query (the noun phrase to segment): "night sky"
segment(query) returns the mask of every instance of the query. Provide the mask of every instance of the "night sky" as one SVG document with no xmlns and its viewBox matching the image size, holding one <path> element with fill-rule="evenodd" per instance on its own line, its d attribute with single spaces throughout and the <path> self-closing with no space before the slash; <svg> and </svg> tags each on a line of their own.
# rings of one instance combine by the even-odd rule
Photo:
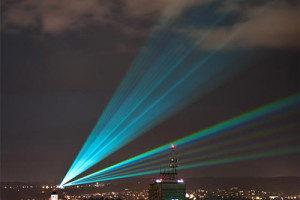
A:
<svg viewBox="0 0 300 200">
<path fill-rule="evenodd" d="M 96 122 L 126 73 L 135 57 L 151 34 L 151 30 L 158 21 L 184 15 L 191 9 L 204 9 L 215 0 L 184 1 L 158 0 L 147 1 L 143 0 L 91 0 L 87 1 L 77 0 L 24 0 L 20 1 L 10 0 L 2 0 L 1 53 L 1 181 L 44 181 L 58 183 L 62 180 Z M 222 51 L 242 51 L 244 55 L 233 61 L 233 65 L 248 65 L 248 68 L 147 132 L 86 172 L 92 172 L 184 136 L 278 99 L 299 92 L 299 49 L 300 43 L 299 2 L 292 0 L 281 0 L 273 3 L 262 15 L 257 18 L 226 47 Z M 181 172 L 184 177 L 198 176 L 235 177 L 253 176 L 257 177 L 286 176 L 299 176 L 299 154 L 290 155 L 198 168 Z M 267 1 L 251 0 L 240 4 L 234 14 L 225 19 L 225 23 L 215 28 L 208 39 L 199 48 L 206 51 L 213 50 L 220 40 L 251 19 L 254 11 Z M 201 24 L 195 31 L 204 31 L 210 22 L 209 16 L 202 15 Z M 224 9 L 235 2 L 231 0 L 226 0 L 215 9 Z"/>
</svg>

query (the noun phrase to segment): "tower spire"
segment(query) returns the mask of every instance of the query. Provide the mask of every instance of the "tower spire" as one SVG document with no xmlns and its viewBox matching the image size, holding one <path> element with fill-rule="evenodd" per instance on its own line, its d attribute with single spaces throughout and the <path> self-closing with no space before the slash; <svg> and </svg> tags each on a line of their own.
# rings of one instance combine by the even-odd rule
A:
<svg viewBox="0 0 300 200">
<path fill-rule="evenodd" d="M 177 157 L 176 159 L 175 152 L 175 147 L 172 143 L 171 148 L 171 153 L 170 166 L 171 170 L 170 177 L 171 180 L 177 180 L 177 170 L 176 170 L 178 166 Z"/>
</svg>

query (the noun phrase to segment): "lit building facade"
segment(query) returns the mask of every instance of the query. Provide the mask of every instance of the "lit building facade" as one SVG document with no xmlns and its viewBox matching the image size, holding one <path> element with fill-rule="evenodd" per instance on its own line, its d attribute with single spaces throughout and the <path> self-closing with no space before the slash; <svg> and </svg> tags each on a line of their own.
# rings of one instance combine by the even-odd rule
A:
<svg viewBox="0 0 300 200">
<path fill-rule="evenodd" d="M 177 182 L 163 181 L 156 182 L 157 180 L 155 182 L 150 184 L 149 187 L 149 200 L 185 200 L 186 188 L 186 184 L 182 182 Z"/>
<path fill-rule="evenodd" d="M 185 200 L 186 190 L 186 185 L 183 180 L 184 179 L 179 179 L 178 176 L 176 169 L 178 165 L 177 163 L 177 159 L 175 156 L 175 152 L 173 144 L 172 146 L 172 156 L 170 160 L 170 168 L 171 169 L 166 172 L 160 172 L 160 178 L 156 179 L 154 182 L 149 185 L 149 200 Z"/>
</svg>

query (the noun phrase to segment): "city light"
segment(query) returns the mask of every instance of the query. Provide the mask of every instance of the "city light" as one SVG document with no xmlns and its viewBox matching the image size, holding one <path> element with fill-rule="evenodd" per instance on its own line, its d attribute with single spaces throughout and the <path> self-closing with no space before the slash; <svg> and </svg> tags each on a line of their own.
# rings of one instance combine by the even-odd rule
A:
<svg viewBox="0 0 300 200">
<path fill-rule="evenodd" d="M 155 183 L 156 182 L 157 183 L 161 183 L 162 181 L 162 179 L 156 179 Z"/>
<path fill-rule="evenodd" d="M 272 199 L 293 200 L 300 199 L 300 194 L 294 194 L 294 195 L 287 193 L 270 191 L 266 192 L 266 191 L 241 188 L 237 187 L 230 188 L 225 188 L 214 190 L 195 189 L 189 190 L 186 194 L 189 199 L 192 195 L 198 199 L 213 197 L 213 199 L 218 198 L 222 196 L 226 199 Z M 115 199 L 119 198 L 124 199 L 149 199 L 149 194 L 148 190 L 136 191 L 136 189 L 131 188 L 118 191 L 108 191 L 110 192 L 101 191 L 94 185 L 85 185 L 84 187 L 89 190 L 84 190 L 77 194 L 79 190 L 75 187 L 64 190 L 58 193 L 60 198 L 71 199 L 88 199 L 94 197 L 95 199 L 101 196 L 105 198 L 111 199 L 112 197 Z M 41 199 L 52 192 L 52 191 L 45 192 L 40 185 L 34 185 L 34 186 L 23 190 L 27 190 L 30 194 L 34 193 L 38 190 L 42 197 L 33 199 Z M 20 194 L 21 185 L 10 186 L 8 185 L 1 185 L 1 189 L 5 191 L 13 191 Z M 213 178 L 214 182 L 225 179 L 221 179 Z M 259 178 L 255 181 L 259 181 Z M 270 178 L 273 180 L 275 178 Z"/>
</svg>

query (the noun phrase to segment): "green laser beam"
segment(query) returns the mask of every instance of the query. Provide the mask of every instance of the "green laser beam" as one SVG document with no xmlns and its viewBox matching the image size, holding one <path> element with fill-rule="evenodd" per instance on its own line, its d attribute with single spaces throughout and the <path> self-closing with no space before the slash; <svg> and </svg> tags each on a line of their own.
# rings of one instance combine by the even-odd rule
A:
<svg viewBox="0 0 300 200">
<path fill-rule="evenodd" d="M 243 123 L 253 119 L 259 116 L 264 116 L 264 115 L 291 105 L 294 104 L 299 103 L 299 94 L 296 94 L 266 105 L 259 108 L 253 111 L 248 112 L 239 116 L 218 124 L 208 128 L 201 131 L 185 137 L 168 144 L 159 147 L 134 157 L 101 170 L 84 177 L 76 180 L 77 181 L 83 180 L 110 170 L 135 161 L 140 160 L 149 156 L 152 156 L 164 151 L 169 148 L 170 144 L 174 143 L 175 145 L 188 143 L 190 141 L 201 138 L 205 136 L 231 127 L 237 124 Z"/>
</svg>

